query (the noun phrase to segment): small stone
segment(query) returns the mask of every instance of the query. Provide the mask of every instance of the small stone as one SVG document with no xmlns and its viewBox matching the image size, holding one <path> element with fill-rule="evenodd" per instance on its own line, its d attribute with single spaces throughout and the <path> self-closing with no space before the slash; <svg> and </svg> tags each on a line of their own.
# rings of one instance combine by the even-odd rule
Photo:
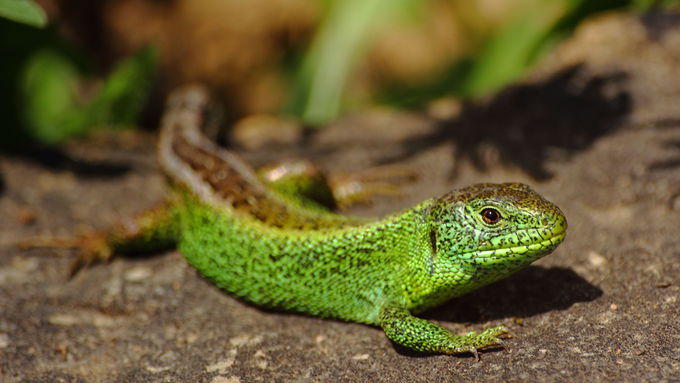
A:
<svg viewBox="0 0 680 383">
<path fill-rule="evenodd" d="M 9 347 L 10 342 L 8 334 L 4 333 L 0 333 L 0 349 L 2 348 L 6 348 L 8 345 Z"/>
<path fill-rule="evenodd" d="M 140 282 L 144 280 L 149 278 L 152 274 L 151 268 L 143 267 L 135 267 L 126 272 L 124 276 L 125 280 L 132 282 Z"/>
<path fill-rule="evenodd" d="M 271 144 L 292 144 L 298 142 L 302 139 L 303 132 L 303 128 L 299 122 L 292 120 L 286 120 L 274 116 L 261 114 L 263 115 L 254 115 L 243 118 L 234 125 L 231 135 L 234 142 L 250 150 L 258 149 Z"/>
<path fill-rule="evenodd" d="M 240 383 L 240 378 L 236 376 L 231 376 L 227 377 L 221 376 L 215 376 L 211 381 L 211 383 Z"/>
<path fill-rule="evenodd" d="M 235 360 L 235 351 L 233 355 L 229 355 L 227 359 L 219 361 L 210 365 L 206 367 L 206 372 L 211 373 L 213 372 L 224 373 L 234 364 Z M 236 350 L 231 350 L 234 351 Z"/>
<path fill-rule="evenodd" d="M 593 267 L 600 267 L 607 263 L 607 260 L 604 256 L 599 253 L 592 250 L 588 252 L 588 260 Z"/>
</svg>

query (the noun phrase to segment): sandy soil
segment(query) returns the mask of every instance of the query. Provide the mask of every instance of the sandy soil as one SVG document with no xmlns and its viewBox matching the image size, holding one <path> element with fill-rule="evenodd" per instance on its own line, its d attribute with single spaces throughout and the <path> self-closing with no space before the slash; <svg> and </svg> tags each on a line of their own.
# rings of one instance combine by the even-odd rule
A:
<svg viewBox="0 0 680 383">
<path fill-rule="evenodd" d="M 148 257 L 120 257 L 107 265 L 97 265 L 68 280 L 65 276 L 71 256 L 44 248 L 21 252 L 13 245 L 17 240 L 37 235 L 65 235 L 92 227 L 102 228 L 163 198 L 164 184 L 153 160 L 153 138 L 141 134 L 76 142 L 56 151 L 2 158 L 0 208 L 0 382 L 8 382 L 372 382 L 479 382 L 483 381 L 680 382 L 680 42 L 679 17 L 657 14 L 638 19 L 622 16 L 602 18 L 583 27 L 523 82 L 485 101 L 464 106 L 460 114 L 446 121 L 434 121 L 423 114 L 376 110 L 343 119 L 302 144 L 243 154 L 256 164 L 291 155 L 306 155 L 328 169 L 345 171 L 394 162 L 420 169 L 418 182 L 404 185 L 402 198 L 379 198 L 373 206 L 355 209 L 353 213 L 377 215 L 403 208 L 457 186 L 483 181 L 519 181 L 529 183 L 565 210 L 570 225 L 567 240 L 555 253 L 511 277 L 442 306 L 424 315 L 460 333 L 502 323 L 514 333 L 505 349 L 483 353 L 481 358 L 416 354 L 392 345 L 378 329 L 362 325 L 259 310 L 224 294 L 199 277 L 175 251 Z"/>
</svg>

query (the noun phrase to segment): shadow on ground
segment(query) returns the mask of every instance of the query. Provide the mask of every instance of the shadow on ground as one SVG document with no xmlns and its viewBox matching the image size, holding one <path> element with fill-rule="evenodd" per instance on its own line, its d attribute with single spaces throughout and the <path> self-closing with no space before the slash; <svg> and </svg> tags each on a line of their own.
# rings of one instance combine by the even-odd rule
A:
<svg viewBox="0 0 680 383">
<path fill-rule="evenodd" d="M 91 160 L 86 160 L 74 158 L 62 149 L 36 146 L 29 149 L 25 149 L 21 152 L 12 154 L 28 161 L 32 162 L 52 171 L 68 171 L 74 173 L 77 177 L 92 178 L 104 178 L 121 176 L 129 172 L 133 167 L 129 164 L 108 160 L 101 161 Z"/>
<path fill-rule="evenodd" d="M 556 310 L 566 310 L 575 303 L 592 301 L 602 296 L 603 291 L 585 280 L 570 269 L 560 267 L 544 268 L 536 266 L 529 266 L 513 276 L 459 298 L 454 299 L 443 305 L 424 313 L 423 317 L 445 322 L 460 323 L 479 323 L 494 320 L 513 318 L 525 318 Z M 393 343 L 393 347 L 399 354 L 411 357 L 426 357 L 430 355 L 413 351 Z M 501 351 L 502 348 L 485 350 L 484 353 Z M 472 357 L 472 354 L 455 355 L 462 358 Z"/>
<path fill-rule="evenodd" d="M 536 180 L 545 180 L 552 176 L 545 166 L 547 160 L 556 156 L 567 157 L 590 146 L 599 138 L 613 132 L 622 126 L 632 108 L 631 97 L 625 88 L 627 76 L 622 72 L 585 78 L 583 65 L 575 65 L 558 72 L 542 82 L 513 86 L 502 92 L 486 103 L 471 103 L 464 105 L 462 113 L 453 119 L 440 123 L 436 132 L 405 143 L 403 153 L 398 156 L 402 159 L 414 155 L 444 142 L 450 142 L 456 149 L 454 176 L 461 159 L 468 159 L 478 170 L 485 170 L 487 166 L 483 152 L 488 148 L 496 149 L 500 163 L 518 166 Z M 393 162 L 398 159 L 394 158 L 385 162 Z"/>
<path fill-rule="evenodd" d="M 513 276 L 459 298 L 453 300 L 426 313 L 426 317 L 443 321 L 477 323 L 514 317 L 525 318 L 556 310 L 564 310 L 579 302 L 588 302 L 596 299 L 602 295 L 602 290 L 588 282 L 570 269 L 560 267 L 544 268 L 537 266 L 529 266 Z"/>
</svg>

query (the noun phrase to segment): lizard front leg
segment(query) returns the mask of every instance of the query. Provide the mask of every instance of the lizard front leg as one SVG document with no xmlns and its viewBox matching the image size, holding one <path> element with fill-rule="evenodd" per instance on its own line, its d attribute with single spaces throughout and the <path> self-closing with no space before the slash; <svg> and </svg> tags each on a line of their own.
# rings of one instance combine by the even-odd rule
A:
<svg viewBox="0 0 680 383">
<path fill-rule="evenodd" d="M 480 334 L 472 332 L 462 336 L 454 334 L 440 326 L 428 321 L 414 316 L 406 309 L 398 305 L 388 304 L 381 309 L 379 317 L 379 324 L 389 339 L 405 347 L 419 351 L 450 354 L 473 353 L 478 360 L 478 349 L 492 348 L 502 346 L 502 341 L 497 337 L 508 332 L 506 326 L 499 326 L 487 329 Z"/>
</svg>

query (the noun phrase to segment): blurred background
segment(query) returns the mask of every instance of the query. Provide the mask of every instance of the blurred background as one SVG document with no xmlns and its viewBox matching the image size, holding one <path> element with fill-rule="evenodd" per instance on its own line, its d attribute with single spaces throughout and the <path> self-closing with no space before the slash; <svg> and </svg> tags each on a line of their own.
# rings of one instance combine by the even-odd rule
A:
<svg viewBox="0 0 680 383">
<path fill-rule="evenodd" d="M 274 114 L 297 126 L 320 128 L 342 115 L 378 105 L 396 108 L 417 108 L 443 118 L 458 110 L 463 102 L 489 97 L 520 78 L 561 40 L 573 33 L 584 22 L 616 12 L 647 12 L 653 9 L 677 9 L 679 1 L 663 0 L 253 0 L 40 0 L 0 0 L 0 151 L 20 151 L 33 146 L 49 147 L 101 129 L 155 128 L 165 94 L 175 86 L 196 80 L 210 87 L 223 103 L 228 122 L 266 121 Z"/>
</svg>

